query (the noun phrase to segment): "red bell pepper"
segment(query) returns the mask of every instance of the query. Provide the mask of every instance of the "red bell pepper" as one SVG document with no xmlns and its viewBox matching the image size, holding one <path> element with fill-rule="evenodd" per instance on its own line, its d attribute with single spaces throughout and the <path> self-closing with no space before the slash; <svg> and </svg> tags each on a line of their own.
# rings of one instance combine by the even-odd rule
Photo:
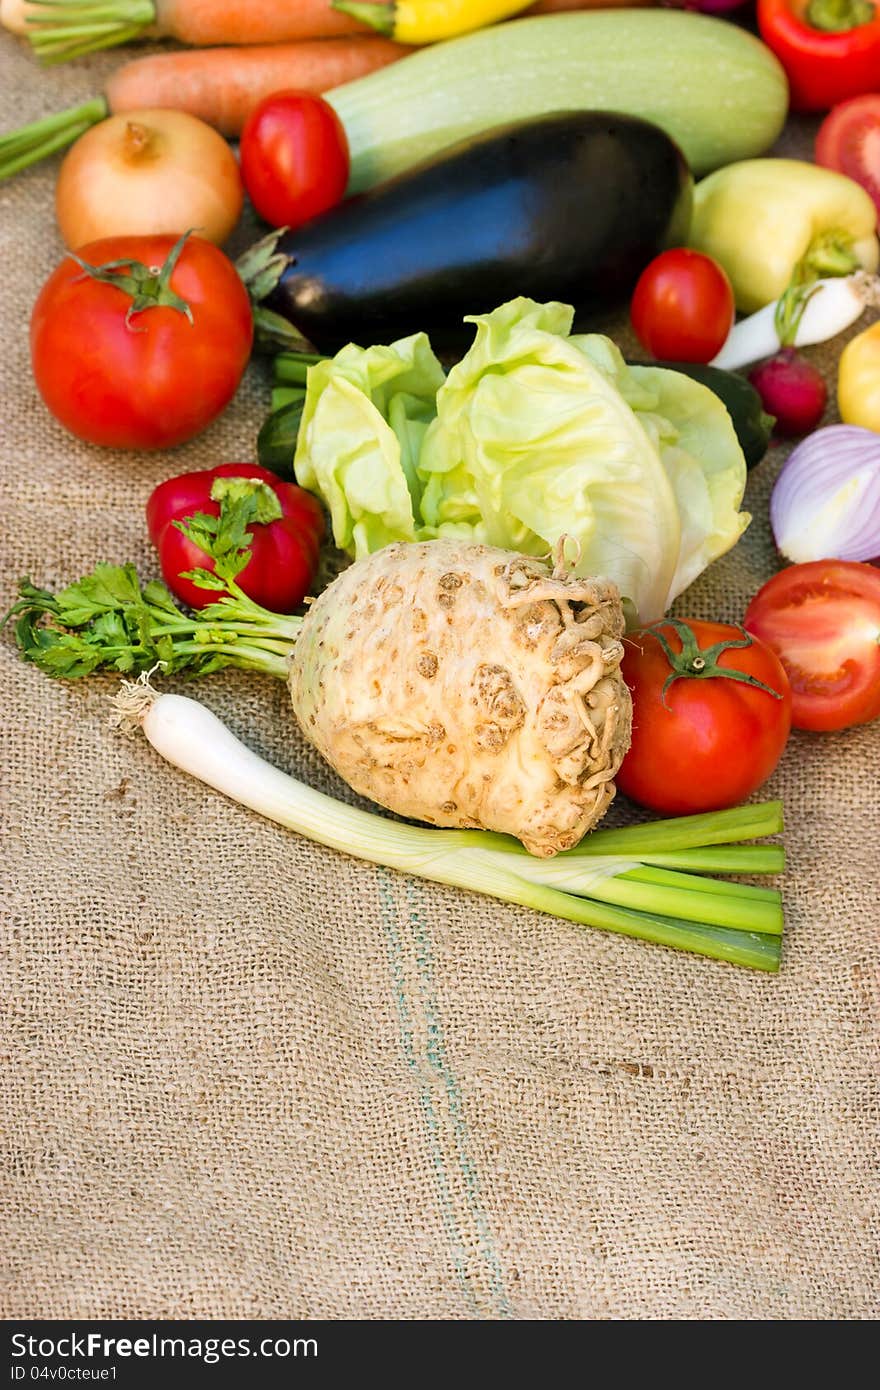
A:
<svg viewBox="0 0 880 1390">
<path fill-rule="evenodd" d="M 219 594 L 180 576 L 193 569 L 215 570 L 214 561 L 174 524 L 198 512 L 207 517 L 220 517 L 223 497 L 239 504 L 233 521 L 238 527 L 236 546 L 249 545 L 250 557 L 235 581 L 252 600 L 273 612 L 290 613 L 300 606 L 316 574 L 325 521 L 320 504 L 309 492 L 282 480 L 267 469 L 254 465 L 230 463 L 173 477 L 156 487 L 148 500 L 146 512 L 149 535 L 158 551 L 163 578 L 175 596 L 196 610 L 216 601 Z"/>
<path fill-rule="evenodd" d="M 761 36 L 783 64 L 790 83 L 792 109 L 804 111 L 825 110 L 849 98 L 880 89 L 880 0 L 758 0 L 757 15 Z"/>
</svg>

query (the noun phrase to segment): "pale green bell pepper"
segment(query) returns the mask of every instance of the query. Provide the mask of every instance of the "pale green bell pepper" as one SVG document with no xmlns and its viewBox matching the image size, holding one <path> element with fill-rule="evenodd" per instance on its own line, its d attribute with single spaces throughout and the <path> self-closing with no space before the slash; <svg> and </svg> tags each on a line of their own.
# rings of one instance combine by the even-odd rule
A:
<svg viewBox="0 0 880 1390">
<path fill-rule="evenodd" d="M 877 237 L 877 209 L 870 195 L 859 184 L 843 175 L 809 163 L 787 159 L 766 158 L 737 162 L 716 171 L 697 184 L 688 245 L 718 260 L 731 280 L 738 310 L 748 314 L 781 297 L 793 280 L 801 282 L 860 269 L 876 271 L 880 254 Z"/>
</svg>

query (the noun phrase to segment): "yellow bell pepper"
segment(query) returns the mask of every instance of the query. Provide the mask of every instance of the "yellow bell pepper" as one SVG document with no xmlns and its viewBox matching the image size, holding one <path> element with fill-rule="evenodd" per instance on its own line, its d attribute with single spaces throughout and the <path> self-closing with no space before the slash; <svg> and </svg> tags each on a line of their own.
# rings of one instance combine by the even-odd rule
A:
<svg viewBox="0 0 880 1390">
<path fill-rule="evenodd" d="M 842 174 L 802 161 L 770 158 L 737 162 L 713 172 L 696 186 L 689 245 L 719 261 L 731 280 L 738 310 L 751 314 L 781 296 L 794 278 L 809 280 L 862 269 L 875 271 L 880 255 L 876 233 L 877 209 L 870 195 L 860 185 Z"/>
<path fill-rule="evenodd" d="M 362 0 L 331 0 L 333 8 L 346 13 L 404 44 L 420 45 L 444 40 L 496 23 L 530 7 L 534 0 L 392 0 L 391 4 Z"/>
<path fill-rule="evenodd" d="M 838 369 L 838 405 L 841 418 L 845 423 L 863 427 L 880 433 L 880 320 L 851 340 L 841 354 Z"/>
</svg>

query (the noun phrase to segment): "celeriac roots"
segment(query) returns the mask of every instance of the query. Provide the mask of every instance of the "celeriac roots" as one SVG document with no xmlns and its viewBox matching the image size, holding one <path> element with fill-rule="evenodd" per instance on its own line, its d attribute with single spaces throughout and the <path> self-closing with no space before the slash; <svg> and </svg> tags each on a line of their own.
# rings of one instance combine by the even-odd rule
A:
<svg viewBox="0 0 880 1390">
<path fill-rule="evenodd" d="M 403 816 L 442 826 L 490 829 L 517 835 L 531 853 L 545 857 L 574 846 L 606 811 L 615 793 L 613 778 L 629 745 L 632 701 L 620 673 L 624 619 L 617 590 L 609 581 L 573 577 L 560 560 L 553 569 L 545 561 L 491 548 L 441 540 L 390 545 L 342 573 L 308 611 L 291 661 L 290 686 L 294 710 L 307 738 L 356 791 Z"/>
</svg>

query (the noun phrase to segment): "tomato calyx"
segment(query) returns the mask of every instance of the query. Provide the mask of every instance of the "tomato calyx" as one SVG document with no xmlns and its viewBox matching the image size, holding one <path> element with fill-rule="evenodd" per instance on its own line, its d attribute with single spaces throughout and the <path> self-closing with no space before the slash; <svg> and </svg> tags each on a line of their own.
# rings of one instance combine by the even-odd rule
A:
<svg viewBox="0 0 880 1390">
<path fill-rule="evenodd" d="M 67 253 L 82 269 L 84 276 L 112 286 L 130 295 L 132 299 L 125 316 L 125 326 L 134 331 L 144 331 L 132 328 L 131 319 L 135 315 L 157 307 L 169 307 L 181 313 L 194 325 L 193 315 L 190 305 L 170 288 L 170 280 L 181 254 L 193 230 L 189 230 L 182 235 L 171 249 L 162 266 L 148 266 L 134 259 L 122 259 L 95 266 L 83 260 L 73 252 Z"/>
<path fill-rule="evenodd" d="M 805 19 L 809 26 L 822 32 L 835 33 L 847 32 L 871 23 L 877 15 L 877 8 L 871 0 L 810 0 L 805 12 Z"/>
<path fill-rule="evenodd" d="M 782 699 L 782 694 L 756 677 L 738 669 L 719 665 L 717 660 L 726 650 L 751 648 L 754 644 L 754 638 L 739 624 L 734 626 L 742 635 L 741 639 L 727 638 L 705 648 L 700 647 L 695 633 L 689 624 L 679 619 L 667 618 L 646 628 L 659 644 L 671 668 L 661 690 L 661 701 L 665 709 L 670 709 L 666 696 L 670 687 L 679 679 L 726 678 L 761 689 L 776 699 Z M 672 627 L 681 642 L 681 652 L 675 652 L 661 627 Z"/>
</svg>

